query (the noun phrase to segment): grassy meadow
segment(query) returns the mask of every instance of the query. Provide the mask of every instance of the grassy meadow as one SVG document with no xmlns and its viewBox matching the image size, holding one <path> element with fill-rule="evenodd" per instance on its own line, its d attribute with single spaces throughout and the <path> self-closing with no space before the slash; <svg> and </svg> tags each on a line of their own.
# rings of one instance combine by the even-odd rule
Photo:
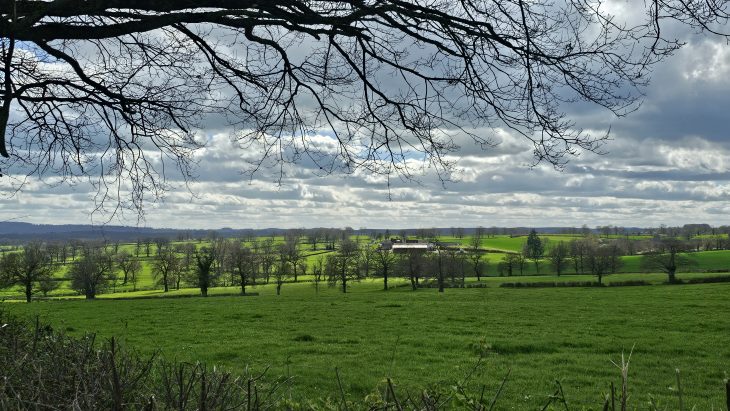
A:
<svg viewBox="0 0 730 411">
<path fill-rule="evenodd" d="M 488 277 L 483 280 L 488 282 L 541 281 L 590 281 L 595 278 L 584 274 L 576 274 L 571 264 L 564 270 L 564 277 L 555 277 L 547 259 L 541 259 L 539 273 L 532 260 L 527 260 L 521 273 L 519 269 L 515 269 L 512 277 L 498 277 L 497 266 L 507 254 L 520 251 L 528 236 L 510 236 L 500 235 L 481 239 L 481 248 L 486 251 L 482 261 L 487 264 L 485 272 Z M 123 293 L 126 298 L 135 295 L 155 294 L 160 291 L 153 274 L 156 257 L 156 247 L 152 243 L 148 257 L 143 246 L 136 254 L 134 244 L 120 244 L 118 251 L 136 255 L 142 266 L 136 286 L 130 284 L 121 284 L 121 278 L 108 292 L 112 293 L 111 298 L 116 293 Z M 698 273 L 725 271 L 730 269 L 730 250 L 692 252 L 688 254 L 696 263 L 690 271 Z M 641 255 L 621 256 L 622 265 L 619 269 L 620 274 L 639 274 L 639 277 L 626 277 L 611 275 L 606 277 L 608 282 L 630 279 L 639 279 L 651 282 L 662 281 L 664 277 L 643 273 L 640 265 Z M 65 264 L 57 264 L 55 274 L 60 286 L 50 293 L 49 297 L 59 297 L 68 298 L 78 294 L 70 286 L 67 276 L 67 271 L 72 260 L 68 259 Z M 303 239 L 299 247 L 306 265 L 312 267 L 316 260 L 334 252 L 325 249 L 321 242 L 317 249 L 313 251 L 310 244 L 306 244 Z M 7 289 L 0 289 L 0 299 L 22 299 L 22 288 L 16 287 Z M 542 239 L 552 243 L 559 241 L 568 241 L 582 237 L 574 235 L 540 235 Z M 470 237 L 459 238 L 447 236 L 442 236 L 441 241 L 462 244 L 465 248 L 470 246 Z M 372 244 L 372 240 L 365 236 L 353 236 L 361 245 Z M 199 248 L 210 245 L 209 241 L 189 241 Z M 195 294 L 198 290 L 192 289 L 176 291 L 177 294 Z M 275 245 L 284 242 L 284 237 L 269 237 Z M 298 278 L 303 281 L 311 280 L 311 276 L 305 275 Z M 223 292 L 227 293 L 236 292 L 234 288 Z M 181 244 L 184 242 L 174 242 L 171 244 Z M 537 274 L 542 277 L 533 279 Z"/>
<path fill-rule="evenodd" d="M 632 408 L 645 409 L 651 395 L 662 408 L 677 409 L 675 368 L 681 370 L 685 406 L 717 410 L 724 401 L 723 379 L 730 373 L 730 344 L 726 344 L 730 327 L 730 284 L 630 287 L 535 289 L 507 289 L 503 288 L 451 289 L 441 295 L 431 288 L 413 292 L 401 286 L 384 293 L 378 281 L 356 283 L 347 295 L 324 286 L 318 294 L 308 283 L 287 284 L 278 297 L 271 286 L 256 286 L 259 296 L 233 297 L 74 300 L 2 305 L 4 309 L 25 316 L 38 315 L 58 329 L 77 335 L 92 331 L 102 337 L 120 336 L 127 346 L 147 354 L 158 351 L 167 358 L 185 361 L 202 361 L 238 371 L 246 367 L 262 371 L 269 366 L 268 376 L 293 376 L 290 392 L 293 397 L 338 396 L 336 368 L 351 400 L 358 400 L 382 385 L 385 377 L 392 377 L 399 389 L 416 390 L 420 387 L 463 380 L 483 357 L 467 384 L 475 391 L 485 384 L 487 396 L 495 392 L 507 371 L 512 370 L 498 409 L 539 409 L 555 390 L 555 380 L 560 381 L 571 409 L 599 409 L 610 382 L 619 383 L 619 370 L 611 363 L 633 350 L 629 372 Z"/>
</svg>

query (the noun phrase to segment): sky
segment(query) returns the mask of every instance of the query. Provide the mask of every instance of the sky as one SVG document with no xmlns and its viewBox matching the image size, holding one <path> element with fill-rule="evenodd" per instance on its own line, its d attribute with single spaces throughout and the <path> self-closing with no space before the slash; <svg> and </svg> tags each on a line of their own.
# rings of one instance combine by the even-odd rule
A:
<svg viewBox="0 0 730 411">
<path fill-rule="evenodd" d="M 12 193 L 0 183 L 0 222 L 10 220 L 37 223 L 116 224 L 179 228 L 353 227 L 386 228 L 505 226 L 596 226 L 600 225 L 637 226 L 680 225 L 688 223 L 708 223 L 714 226 L 730 224 L 730 53 L 730 45 L 720 39 L 689 35 L 688 42 L 679 52 L 656 67 L 639 110 L 619 119 L 598 106 L 585 106 L 570 115 L 577 125 L 597 135 L 611 129 L 611 139 L 604 147 L 605 154 L 582 153 L 572 158 L 562 172 L 544 164 L 533 167 L 532 146 L 527 141 L 504 130 L 486 130 L 499 145 L 484 150 L 467 140 L 459 141 L 460 149 L 453 155 L 457 168 L 452 182 L 442 183 L 429 169 L 412 182 L 393 177 L 389 184 L 384 178 L 360 170 L 348 175 L 339 173 L 323 176 L 318 168 L 306 163 L 286 166 L 282 178 L 276 170 L 264 170 L 250 177 L 243 173 L 245 153 L 232 142 L 224 129 L 213 127 L 202 132 L 208 142 L 197 154 L 196 178 L 193 182 L 169 181 L 172 187 L 161 201 L 148 205 L 143 220 L 132 211 L 123 211 L 111 219 L 94 211 L 93 191 L 88 184 L 53 184 L 53 180 L 30 179 L 20 192 Z"/>
</svg>

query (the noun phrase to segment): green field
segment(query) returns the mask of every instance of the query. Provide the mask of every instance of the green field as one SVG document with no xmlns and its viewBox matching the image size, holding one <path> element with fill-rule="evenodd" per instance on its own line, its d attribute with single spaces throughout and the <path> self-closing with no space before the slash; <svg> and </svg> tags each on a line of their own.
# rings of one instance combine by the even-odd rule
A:
<svg viewBox="0 0 730 411">
<path fill-rule="evenodd" d="M 482 239 L 481 247 L 491 251 L 486 253 L 482 261 L 488 264 L 484 273 L 491 278 L 498 275 L 497 266 L 505 256 L 505 252 L 518 252 L 526 240 L 526 236 L 497 236 Z M 688 254 L 697 263 L 690 270 L 699 273 L 710 271 L 724 271 L 730 269 L 730 250 L 692 252 Z M 154 293 L 159 287 L 153 277 L 153 267 L 157 248 L 152 244 L 149 258 L 142 247 L 138 258 L 143 266 L 136 288 L 145 294 Z M 76 295 L 75 291 L 71 290 L 66 275 L 71 259 L 65 264 L 57 264 L 55 275 L 59 280 L 60 287 L 52 292 L 49 296 L 66 297 Z M 310 267 L 318 259 L 334 252 L 324 250 L 322 243 L 316 251 L 311 251 L 311 245 L 301 242 L 300 247 L 304 262 Z M 620 257 L 624 264 L 619 268 L 619 273 L 643 273 L 640 265 L 641 255 Z M 10 299 L 15 298 L 23 298 L 21 288 L 16 287 L 8 289 L 0 289 L 0 298 Z M 557 280 L 591 281 L 590 276 L 582 275 L 574 277 L 574 266 L 570 263 L 563 273 L 570 276 Z M 540 274 L 551 276 L 537 281 L 553 281 L 553 271 L 546 258 L 540 261 Z M 550 242 L 571 240 L 580 237 L 572 235 L 545 235 L 540 237 Z M 133 289 L 132 283 L 124 285 L 119 282 L 107 292 L 124 292 L 127 297 Z M 521 275 L 532 276 L 539 274 L 532 260 L 527 260 Z M 462 243 L 465 247 L 469 246 L 470 238 L 441 237 L 442 241 Z M 135 244 L 120 244 L 119 250 L 135 255 Z M 363 246 L 372 241 L 364 236 L 355 237 Z M 198 247 L 210 245 L 209 241 L 192 241 Z M 505 281 L 533 281 L 520 277 L 510 279 Z M 284 242 L 284 237 L 274 237 L 274 243 Z M 305 275 L 298 278 L 306 282 L 312 277 Z M 196 290 L 183 290 L 182 293 L 194 294 Z M 513 276 L 520 276 L 520 270 L 514 269 Z M 608 276 L 610 282 L 615 276 Z M 183 284 L 185 288 L 191 284 Z M 467 275 L 472 275 L 469 269 Z M 235 292 L 234 289 L 226 292 Z M 500 282 L 505 280 L 496 279 Z"/>
<path fill-rule="evenodd" d="M 185 361 L 202 361 L 238 370 L 248 366 L 259 371 L 270 365 L 269 375 L 293 375 L 292 396 L 337 396 L 336 367 L 350 398 L 356 400 L 375 390 L 388 376 L 403 390 L 463 379 L 475 365 L 482 351 L 486 356 L 468 384 L 476 391 L 484 384 L 488 394 L 494 392 L 508 369 L 512 369 L 499 409 L 536 409 L 542 406 L 560 380 L 571 409 L 598 408 L 611 381 L 619 384 L 619 371 L 612 363 L 634 347 L 630 370 L 631 406 L 644 409 L 651 394 L 663 408 L 677 409 L 675 368 L 681 370 L 686 409 L 718 409 L 724 402 L 723 380 L 730 372 L 730 346 L 727 342 L 730 320 L 730 284 L 632 287 L 536 289 L 507 289 L 494 287 L 482 289 L 449 289 L 442 296 L 430 288 L 413 292 L 404 287 L 380 292 L 380 282 L 366 281 L 355 285 L 347 295 L 326 287 L 317 295 L 310 284 L 287 284 L 278 298 L 270 286 L 255 287 L 260 296 L 79 301 L 51 301 L 28 304 L 5 304 L 3 308 L 22 315 L 39 314 L 42 320 L 75 335 L 94 331 L 105 337 L 118 336 L 130 347 L 150 354 L 159 348 L 165 357 Z"/>
</svg>

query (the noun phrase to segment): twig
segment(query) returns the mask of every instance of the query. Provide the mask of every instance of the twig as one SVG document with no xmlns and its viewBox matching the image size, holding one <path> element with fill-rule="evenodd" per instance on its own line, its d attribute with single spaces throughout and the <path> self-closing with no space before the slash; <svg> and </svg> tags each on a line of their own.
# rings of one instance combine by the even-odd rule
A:
<svg viewBox="0 0 730 411">
<path fill-rule="evenodd" d="M 347 402 L 344 390 L 341 381 L 338 368 L 335 368 L 335 369 L 338 385 L 342 399 L 343 403 L 343 407 L 346 411 L 349 409 L 347 405 Z"/>
<path fill-rule="evenodd" d="M 509 377 L 511 372 L 511 367 L 503 379 L 501 384 L 498 390 L 492 400 L 489 407 L 489 411 L 491 411 L 494 407 Z"/>
<path fill-rule="evenodd" d="M 392 384 L 392 380 L 389 378 L 387 378 L 388 387 L 390 391 L 390 395 L 392 396 L 394 403 L 395 401 L 396 408 L 400 411 L 404 410 L 403 409 L 400 404 L 397 398 Z"/>
</svg>

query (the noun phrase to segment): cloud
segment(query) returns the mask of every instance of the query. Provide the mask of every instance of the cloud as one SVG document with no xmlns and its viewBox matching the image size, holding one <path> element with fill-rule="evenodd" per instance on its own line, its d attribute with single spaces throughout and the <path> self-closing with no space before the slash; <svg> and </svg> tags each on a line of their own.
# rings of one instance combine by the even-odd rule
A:
<svg viewBox="0 0 730 411">
<path fill-rule="evenodd" d="M 465 130 L 495 144 L 487 146 L 476 144 L 468 134 L 451 130 L 442 131 L 460 147 L 447 158 L 457 162 L 457 169 L 449 175 L 455 182 L 443 182 L 435 170 L 410 157 L 414 180 L 385 176 L 360 168 L 347 175 L 340 172 L 344 164 L 326 161 L 339 150 L 333 135 L 322 132 L 308 138 L 318 154 L 313 158 L 300 155 L 296 164 L 285 163 L 249 174 L 250 166 L 264 154 L 260 146 L 243 146 L 236 139 L 243 131 L 223 125 L 222 116 L 205 117 L 198 132 L 208 145 L 196 153 L 195 180 L 187 185 L 174 171 L 167 174 L 172 189 L 161 202 L 148 208 L 144 225 L 177 228 L 360 226 L 389 228 L 445 226 L 570 226 L 611 224 L 632 226 L 671 225 L 702 221 L 717 225 L 730 223 L 730 135 L 727 110 L 730 105 L 730 45 L 708 38 L 689 37 L 688 45 L 658 66 L 639 110 L 619 118 L 598 107 L 585 104 L 566 106 L 566 111 L 587 134 L 600 135 L 611 129 L 611 139 L 605 146 L 606 155 L 584 152 L 573 158 L 562 173 L 545 164 L 532 167 L 532 145 L 526 139 L 500 127 L 473 128 Z M 23 220 L 39 223 L 90 223 L 94 191 L 89 183 L 80 179 L 75 185 L 61 184 L 54 176 L 41 180 L 31 176 L 20 192 L 11 197 L 14 188 L 7 176 L 0 178 L 0 221 L 23 216 Z M 286 147 L 281 152 L 288 161 L 295 157 L 302 145 Z M 626 2 L 618 1 L 605 3 L 623 14 Z M 136 224 L 136 215 L 125 214 L 122 223 Z M 331 165 L 336 173 L 328 174 Z"/>
</svg>

